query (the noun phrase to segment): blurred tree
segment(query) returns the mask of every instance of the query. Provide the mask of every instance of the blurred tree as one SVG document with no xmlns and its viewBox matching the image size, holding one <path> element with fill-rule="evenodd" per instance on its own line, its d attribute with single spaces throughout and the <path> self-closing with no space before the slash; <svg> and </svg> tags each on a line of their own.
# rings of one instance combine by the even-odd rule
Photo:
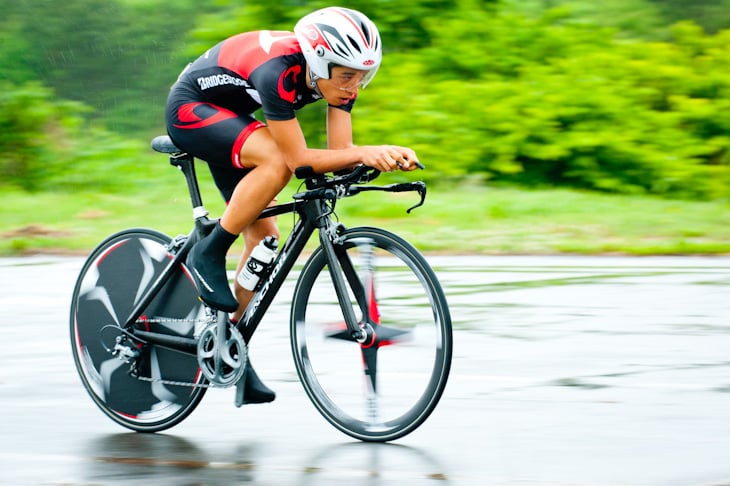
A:
<svg viewBox="0 0 730 486">
<path fill-rule="evenodd" d="M 267 29 L 291 31 L 299 18 L 314 10 L 333 5 L 329 0 L 286 0 L 274 3 L 251 3 L 243 4 L 239 1 L 229 0 L 221 0 L 217 4 L 221 9 L 211 14 L 203 14 L 196 19 L 197 27 L 193 34 L 193 39 L 202 43 L 194 46 L 191 53 L 202 52 L 211 44 L 242 31 Z M 430 43 L 430 33 L 424 26 L 427 21 L 437 19 L 454 8 L 456 0 L 351 0 L 343 6 L 361 11 L 370 17 L 379 27 L 385 50 L 406 50 L 422 48 Z M 480 0 L 479 4 L 484 6 L 497 4 L 500 0 Z"/>
<path fill-rule="evenodd" d="M 111 91 L 122 86 L 124 82 L 117 70 L 124 51 L 120 27 L 127 22 L 117 2 L 102 0 L 68 0 L 62 5 L 63 15 L 59 15 L 59 3 L 52 0 L 20 0 L 21 8 L 14 14 L 16 33 L 23 38 L 31 40 L 26 58 L 29 66 L 38 77 L 52 85 L 62 97 L 77 99 L 87 99 L 104 91 Z"/>
<path fill-rule="evenodd" d="M 122 130 L 135 130 L 141 126 L 149 127 L 153 119 L 161 121 L 162 109 L 153 114 L 148 113 L 149 107 L 164 105 L 167 87 L 181 67 L 182 61 L 173 64 L 172 59 L 182 38 L 187 34 L 191 16 L 196 11 L 194 0 L 180 0 L 171 3 L 154 0 L 131 6 L 120 0 L 66 0 L 62 5 L 52 0 L 0 0 L 0 8 L 7 15 L 0 21 L 1 31 L 0 60 L 4 67 L 3 78 L 18 83 L 36 79 L 51 87 L 63 98 L 82 101 L 96 108 L 99 114 L 106 117 L 112 127 Z"/>
<path fill-rule="evenodd" d="M 730 28 L 730 0 L 614 0 L 603 2 L 592 0 L 503 0 L 503 9 L 536 18 L 541 16 L 548 10 L 559 8 L 570 14 L 565 21 L 575 23 L 584 23 L 617 29 L 620 36 L 650 39 L 669 40 L 671 36 L 670 25 L 682 20 L 692 20 L 709 32 L 714 32 Z"/>
<path fill-rule="evenodd" d="M 31 61 L 32 41 L 23 35 L 24 22 L 18 10 L 20 4 L 7 0 L 0 0 L 0 10 L 4 13 L 0 20 L 0 63 L 3 67 L 0 71 L 0 80 L 16 83 L 22 83 L 38 78 Z"/>
<path fill-rule="evenodd" d="M 148 144 L 129 140 L 90 123 L 85 119 L 91 108 L 80 103 L 59 99 L 52 89 L 35 82 L 16 85 L 0 80 L 0 186 L 15 186 L 29 191 L 48 190 L 61 190 L 68 191 L 81 190 L 110 191 L 136 186 L 141 178 L 150 168 L 140 167 L 139 160 L 140 147 Z"/>
<path fill-rule="evenodd" d="M 35 161 L 41 160 L 48 154 L 47 147 L 49 140 L 49 126 L 56 117 L 58 109 L 51 102 L 52 92 L 36 83 L 19 87 L 3 81 L 0 85 L 0 179 L 5 184 L 14 184 L 27 189 L 34 189 L 34 182 L 41 178 L 39 172 L 43 167 Z"/>
<path fill-rule="evenodd" d="M 667 23 L 673 23 L 683 20 L 693 20 L 708 31 L 713 33 L 723 29 L 730 29 L 730 0 L 651 0 L 667 19 Z"/>
<path fill-rule="evenodd" d="M 613 0 L 606 2 L 598 2 L 590 0 L 505 0 L 505 11 L 521 13 L 532 18 L 540 18 L 549 10 L 560 11 L 562 16 L 561 22 L 568 24 L 579 24 L 604 27 L 614 29 L 619 36 L 658 39 L 666 39 L 669 35 L 667 28 L 668 23 L 657 6 L 650 0 Z"/>
</svg>

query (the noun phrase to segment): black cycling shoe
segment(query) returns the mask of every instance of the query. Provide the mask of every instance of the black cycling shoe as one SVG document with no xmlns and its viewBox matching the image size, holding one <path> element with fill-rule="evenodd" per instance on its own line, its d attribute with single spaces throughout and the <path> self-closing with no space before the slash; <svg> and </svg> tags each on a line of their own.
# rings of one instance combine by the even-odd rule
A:
<svg viewBox="0 0 730 486">
<path fill-rule="evenodd" d="M 260 379 L 253 368 L 249 359 L 243 376 L 237 384 L 236 397 L 235 406 L 239 407 L 245 404 L 267 403 L 273 401 L 276 396 L 275 392 L 267 387 Z"/>
<path fill-rule="evenodd" d="M 214 308 L 226 312 L 233 312 L 237 310 L 239 305 L 232 292 L 229 285 L 225 267 L 225 256 L 228 250 L 237 237 L 227 232 L 218 223 L 210 234 L 198 242 L 192 249 L 187 258 L 186 263 L 194 279 L 200 293 L 200 297 L 205 303 Z"/>
</svg>

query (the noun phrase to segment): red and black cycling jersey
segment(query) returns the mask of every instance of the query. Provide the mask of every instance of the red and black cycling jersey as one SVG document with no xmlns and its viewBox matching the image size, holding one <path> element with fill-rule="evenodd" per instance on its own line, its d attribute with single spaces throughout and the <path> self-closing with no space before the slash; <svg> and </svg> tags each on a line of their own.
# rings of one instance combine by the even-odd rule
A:
<svg viewBox="0 0 730 486">
<path fill-rule="evenodd" d="M 265 119 L 279 121 L 294 119 L 296 110 L 322 98 L 306 84 L 306 62 L 294 33 L 281 31 L 254 31 L 233 36 L 221 42 L 202 55 L 182 72 L 178 80 L 178 88 L 185 88 L 192 99 L 213 104 L 240 114 L 250 114 L 262 107 Z M 356 101 L 354 97 L 350 103 L 337 107 L 349 112 Z"/>
</svg>

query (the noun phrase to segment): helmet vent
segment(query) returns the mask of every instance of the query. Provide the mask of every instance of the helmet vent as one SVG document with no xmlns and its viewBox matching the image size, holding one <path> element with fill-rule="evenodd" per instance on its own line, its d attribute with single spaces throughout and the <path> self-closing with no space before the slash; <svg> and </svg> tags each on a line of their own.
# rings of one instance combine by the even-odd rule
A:
<svg viewBox="0 0 730 486">
<path fill-rule="evenodd" d="M 368 26 L 364 23 L 361 22 L 360 27 L 360 29 L 364 35 L 367 44 L 370 44 L 371 40 L 370 39 L 370 32 Z"/>
<path fill-rule="evenodd" d="M 351 57 L 350 53 L 347 52 L 342 45 L 336 44 L 338 45 L 333 46 L 340 56 L 341 56 L 346 59 L 350 58 Z"/>
<path fill-rule="evenodd" d="M 359 47 L 357 43 L 352 37 L 348 35 L 347 37 L 350 42 L 350 43 L 357 51 L 361 53 L 362 51 L 360 47 Z"/>
</svg>

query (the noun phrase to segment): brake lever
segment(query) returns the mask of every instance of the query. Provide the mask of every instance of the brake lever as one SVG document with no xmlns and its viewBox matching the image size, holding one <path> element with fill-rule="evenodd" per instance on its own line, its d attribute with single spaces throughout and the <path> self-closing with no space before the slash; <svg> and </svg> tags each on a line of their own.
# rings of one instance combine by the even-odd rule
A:
<svg viewBox="0 0 730 486">
<path fill-rule="evenodd" d="M 425 170 L 426 166 L 419 161 L 415 161 L 414 163 L 418 169 Z M 396 166 L 397 164 L 398 168 L 402 168 L 402 164 L 401 164 L 398 162 L 396 162 Z M 407 157 L 405 160 L 408 161 Z"/>
<path fill-rule="evenodd" d="M 406 210 L 408 215 L 413 210 L 423 205 L 424 205 L 425 201 L 427 188 L 425 183 L 422 181 L 416 181 L 409 184 L 414 186 L 420 197 L 420 201 L 415 205 Z"/>
<path fill-rule="evenodd" d="M 408 215 L 413 210 L 423 205 L 424 205 L 427 191 L 426 183 L 422 181 L 412 181 L 414 182 L 396 183 L 384 186 L 352 186 L 348 188 L 347 196 L 355 195 L 362 192 L 374 191 L 395 192 L 410 192 L 414 191 L 418 192 L 420 199 L 418 203 L 407 210 Z"/>
</svg>

